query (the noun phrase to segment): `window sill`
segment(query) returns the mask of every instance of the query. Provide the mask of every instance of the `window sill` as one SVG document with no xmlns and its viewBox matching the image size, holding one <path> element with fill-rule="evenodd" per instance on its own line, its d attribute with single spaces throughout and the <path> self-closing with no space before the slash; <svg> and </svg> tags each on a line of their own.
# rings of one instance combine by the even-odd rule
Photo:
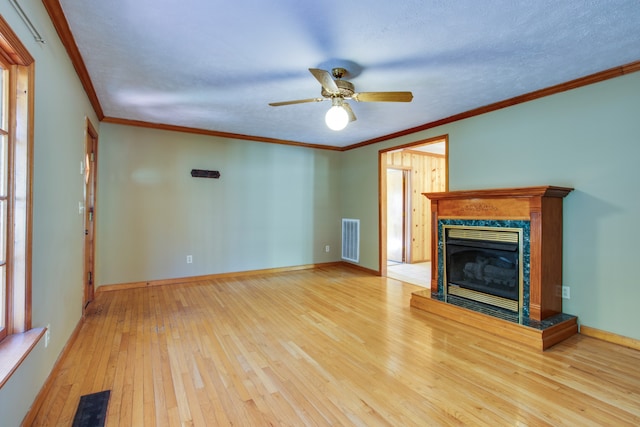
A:
<svg viewBox="0 0 640 427">
<path fill-rule="evenodd" d="M 18 367 L 44 335 L 47 328 L 33 328 L 26 332 L 7 336 L 0 344 L 0 387 L 1 389 Z"/>
</svg>

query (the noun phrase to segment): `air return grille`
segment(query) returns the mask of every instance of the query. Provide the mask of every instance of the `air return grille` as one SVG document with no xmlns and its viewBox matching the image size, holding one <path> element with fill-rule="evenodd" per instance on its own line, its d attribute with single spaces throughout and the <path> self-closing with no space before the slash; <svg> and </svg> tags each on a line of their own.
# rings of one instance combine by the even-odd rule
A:
<svg viewBox="0 0 640 427">
<path fill-rule="evenodd" d="M 359 234 L 360 219 L 348 219 L 342 218 L 342 250 L 341 257 L 345 260 L 355 262 L 359 262 Z"/>
</svg>

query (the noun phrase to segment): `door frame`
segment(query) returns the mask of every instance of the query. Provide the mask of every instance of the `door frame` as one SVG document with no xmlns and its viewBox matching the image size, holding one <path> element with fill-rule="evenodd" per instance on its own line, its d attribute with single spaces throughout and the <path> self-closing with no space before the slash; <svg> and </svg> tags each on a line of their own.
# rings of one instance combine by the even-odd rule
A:
<svg viewBox="0 0 640 427">
<path fill-rule="evenodd" d="M 88 305 L 94 298 L 95 266 L 95 229 L 96 207 L 97 167 L 98 133 L 90 121 L 87 117 L 84 146 L 83 172 L 84 182 L 84 199 L 83 203 L 84 209 L 83 232 L 84 236 L 83 245 L 83 307 L 82 305 L 83 315 Z"/>
<path fill-rule="evenodd" d="M 379 245 L 379 274 L 385 278 L 387 275 L 387 181 L 386 177 L 387 163 L 387 156 L 390 152 L 419 146 L 428 145 L 440 142 L 444 142 L 445 146 L 445 181 L 446 179 L 445 191 L 448 191 L 449 185 L 449 141 L 448 134 L 438 136 L 401 145 L 394 146 L 379 150 L 378 155 L 378 181 L 379 195 L 378 199 L 379 217 L 378 229 Z"/>
</svg>

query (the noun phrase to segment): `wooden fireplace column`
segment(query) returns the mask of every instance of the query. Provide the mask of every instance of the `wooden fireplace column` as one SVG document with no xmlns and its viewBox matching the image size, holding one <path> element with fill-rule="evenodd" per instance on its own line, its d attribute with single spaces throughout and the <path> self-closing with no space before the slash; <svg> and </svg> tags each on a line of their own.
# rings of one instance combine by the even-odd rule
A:
<svg viewBox="0 0 640 427">
<path fill-rule="evenodd" d="M 431 202 L 432 243 L 431 248 L 431 293 L 438 293 L 438 223 L 440 219 L 497 220 L 530 220 L 530 289 L 529 311 L 531 319 L 542 320 L 562 312 L 562 298 L 561 294 L 562 278 L 562 206 L 563 198 L 574 189 L 554 186 L 530 187 L 460 191 L 433 193 L 423 193 Z"/>
</svg>

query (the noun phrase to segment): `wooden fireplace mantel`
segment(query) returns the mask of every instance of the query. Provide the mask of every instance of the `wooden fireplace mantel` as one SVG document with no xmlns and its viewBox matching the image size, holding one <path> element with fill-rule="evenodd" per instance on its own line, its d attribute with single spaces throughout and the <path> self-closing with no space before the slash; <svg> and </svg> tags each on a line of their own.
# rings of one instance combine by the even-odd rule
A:
<svg viewBox="0 0 640 427">
<path fill-rule="evenodd" d="M 463 199 L 495 197 L 498 198 L 533 197 L 554 197 L 563 198 L 571 192 L 573 188 L 550 186 L 537 186 L 533 187 L 526 187 L 504 188 L 494 189 L 464 190 L 444 192 L 422 193 L 431 200 L 442 199 Z"/>
<path fill-rule="evenodd" d="M 506 188 L 498 189 L 457 191 L 422 194 L 431 200 L 431 222 L 432 230 L 438 230 L 438 220 L 443 219 L 512 220 L 530 220 L 530 293 L 529 310 L 531 319 L 542 320 L 562 312 L 562 299 L 561 295 L 562 277 L 562 199 L 571 192 L 572 188 L 549 186 Z M 432 293 L 437 292 L 438 286 L 438 268 L 437 264 L 438 232 L 432 234 L 431 256 L 432 262 L 432 278 L 431 287 Z"/>
</svg>

